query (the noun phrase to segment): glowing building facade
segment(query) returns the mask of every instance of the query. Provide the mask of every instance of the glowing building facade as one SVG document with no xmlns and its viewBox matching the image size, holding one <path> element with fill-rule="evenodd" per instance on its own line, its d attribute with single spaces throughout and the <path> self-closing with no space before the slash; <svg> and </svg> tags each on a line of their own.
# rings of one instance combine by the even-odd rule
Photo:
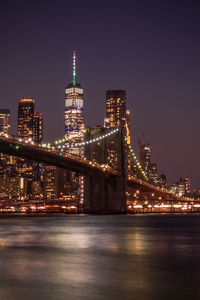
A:
<svg viewBox="0 0 200 300">
<path fill-rule="evenodd" d="M 72 82 L 66 87 L 65 92 L 65 135 L 66 143 L 65 141 L 66 151 L 79 156 L 84 157 L 84 148 L 79 146 L 84 140 L 84 128 L 83 105 L 83 99 L 84 95 L 83 90 L 80 84 L 76 80 L 76 54 L 74 50 L 73 55 L 73 78 Z M 76 177 L 76 175 L 71 171 L 71 183 L 73 184 L 78 180 L 77 188 L 78 188 L 79 207 L 81 208 L 83 206 L 84 196 L 84 180 L 83 176 Z"/>
<path fill-rule="evenodd" d="M 150 155 L 151 151 L 150 144 L 141 144 L 139 141 L 139 159 L 142 166 L 142 167 L 147 174 L 149 174 L 150 160 Z"/>
<path fill-rule="evenodd" d="M 33 99 L 28 99 L 22 98 L 19 100 L 18 111 L 18 136 L 23 138 L 32 139 L 33 139 L 34 129 L 34 112 L 35 100 Z"/>
<path fill-rule="evenodd" d="M 42 141 L 43 135 L 43 120 L 42 113 L 36 112 L 34 114 L 34 120 L 33 127 L 34 125 L 33 132 L 33 136 L 34 142 L 39 143 L 43 142 Z"/>
<path fill-rule="evenodd" d="M 9 132 L 10 125 L 9 124 L 10 111 L 7 109 L 0 109 L 0 133 L 4 134 L 8 134 Z"/>
<path fill-rule="evenodd" d="M 106 93 L 106 119 L 110 120 L 109 121 L 109 127 L 116 127 L 120 126 L 125 127 L 126 119 L 126 91 L 124 90 L 107 90 Z"/>
<path fill-rule="evenodd" d="M 82 142 L 83 142 L 84 134 L 84 130 L 83 107 L 83 90 L 81 86 L 81 85 L 76 82 L 76 55 L 74 50 L 73 55 L 73 82 L 68 85 L 65 90 L 65 131 L 66 147 L 68 148 L 68 152 L 78 155 L 82 156 L 83 154 L 83 148 L 78 146 L 76 145 Z"/>
<path fill-rule="evenodd" d="M 127 139 L 127 128 L 131 125 L 127 123 L 126 114 L 126 91 L 124 90 L 106 90 L 106 116 L 104 124 L 105 124 L 105 127 L 122 127 L 126 128 L 125 134 Z M 115 148 L 111 146 L 108 150 L 108 160 L 110 165 L 114 167 L 117 163 L 119 159 L 118 154 Z"/>
</svg>

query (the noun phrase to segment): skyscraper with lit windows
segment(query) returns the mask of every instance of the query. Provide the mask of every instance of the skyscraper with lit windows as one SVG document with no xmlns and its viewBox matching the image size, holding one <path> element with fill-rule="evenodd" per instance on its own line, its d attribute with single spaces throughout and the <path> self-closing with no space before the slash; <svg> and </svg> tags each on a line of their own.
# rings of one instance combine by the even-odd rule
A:
<svg viewBox="0 0 200 300">
<path fill-rule="evenodd" d="M 9 124 L 10 111 L 7 109 L 0 109 L 0 133 L 4 134 L 8 134 L 9 132 L 10 125 Z"/>
<path fill-rule="evenodd" d="M 72 82 L 66 87 L 65 92 L 65 135 L 67 151 L 73 154 L 79 155 L 83 156 L 83 148 L 76 145 L 83 142 L 84 133 L 83 128 L 84 130 L 83 107 L 83 90 L 80 84 L 76 80 L 76 54 L 74 50 L 73 55 L 73 78 Z"/>
<path fill-rule="evenodd" d="M 125 127 L 126 119 L 126 91 L 124 90 L 107 90 L 106 93 L 106 119 L 107 119 L 109 123 L 109 127 L 115 127 L 120 126 Z"/>
<path fill-rule="evenodd" d="M 150 144 L 143 144 L 139 141 L 138 140 L 139 144 L 139 159 L 143 169 L 147 174 L 149 173 L 150 159 L 151 149 Z"/>
<path fill-rule="evenodd" d="M 33 127 L 34 125 L 33 132 L 33 136 L 34 142 L 39 143 L 43 142 L 42 141 L 43 135 L 43 120 L 42 113 L 36 112 L 34 114 L 34 120 Z"/>
<path fill-rule="evenodd" d="M 30 98 L 22 98 L 19 100 L 18 111 L 18 136 L 23 138 L 32 139 L 33 139 L 34 131 L 34 114 L 35 100 Z"/>
<path fill-rule="evenodd" d="M 83 104 L 83 95 L 84 97 L 83 89 L 76 79 L 76 54 L 74 50 L 73 55 L 73 78 L 72 83 L 68 84 L 65 90 L 65 138 L 66 142 L 65 143 L 65 147 L 66 151 L 79 156 L 84 156 L 84 148 L 80 146 L 84 139 L 84 127 Z M 72 185 L 75 184 L 77 185 L 77 191 L 80 210 L 83 206 L 84 196 L 84 180 L 83 176 L 76 176 L 75 172 L 70 172 L 71 179 L 70 181 Z"/>
</svg>

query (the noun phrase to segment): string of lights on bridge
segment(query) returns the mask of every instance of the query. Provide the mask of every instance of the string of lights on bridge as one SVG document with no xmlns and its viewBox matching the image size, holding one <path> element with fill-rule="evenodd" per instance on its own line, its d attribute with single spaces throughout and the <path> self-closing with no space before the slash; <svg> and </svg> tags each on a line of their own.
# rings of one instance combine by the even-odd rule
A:
<svg viewBox="0 0 200 300">
<path fill-rule="evenodd" d="M 119 128 L 114 128 L 116 129 L 112 130 L 111 131 L 96 138 L 93 138 L 89 140 L 78 143 L 73 143 L 69 145 L 58 145 L 68 141 L 70 140 L 68 138 L 64 138 L 57 141 L 55 141 L 54 145 L 55 145 L 60 149 L 79 147 L 83 147 L 83 146 L 97 142 L 107 138 L 107 137 L 111 136 L 119 131 Z M 132 156 L 136 164 L 136 167 L 138 167 L 141 173 L 145 180 L 148 180 L 147 174 L 146 174 L 137 158 L 135 153 L 131 145 L 129 144 L 127 144 L 127 145 Z M 55 146 L 53 146 L 49 143 L 44 143 L 40 145 L 45 148 L 51 148 L 55 149 Z M 35 143 L 31 140 L 33 139 L 24 140 L 24 141 L 20 138 L 17 139 L 21 142 L 30 143 L 33 145 Z M 7 134 L 5 137 L 9 138 L 9 136 Z M 16 146 L 16 149 L 20 148 L 18 147 L 20 146 Z M 60 156 L 62 156 L 62 153 L 59 153 Z M 125 142 L 127 142 L 126 139 L 125 137 Z"/>
<path fill-rule="evenodd" d="M 143 170 L 141 165 L 136 156 L 136 154 L 135 154 L 133 149 L 131 145 L 129 144 L 128 143 L 128 147 L 131 154 L 136 164 L 136 165 L 139 169 L 141 173 L 145 180 L 149 180 L 148 179 L 146 172 Z"/>
<path fill-rule="evenodd" d="M 119 128 L 117 128 L 113 130 L 108 133 L 102 135 L 96 138 L 93 138 L 89 140 L 78 143 L 73 143 L 69 145 L 58 146 L 58 148 L 66 148 L 81 147 L 85 145 L 100 141 L 101 140 L 102 140 L 114 134 L 119 131 Z M 55 142 L 56 145 L 66 142 L 70 141 L 70 139 L 64 138 L 60 140 Z"/>
<path fill-rule="evenodd" d="M 93 138 L 84 142 L 77 143 L 68 145 L 67 146 L 63 145 L 64 146 L 58 146 L 58 148 L 66 148 L 81 147 L 85 145 L 100 141 L 114 134 L 118 131 L 119 131 L 119 128 L 117 128 L 113 130 L 106 134 L 102 135 L 97 138 Z M 145 180 L 149 180 L 148 179 L 146 172 L 143 170 L 141 165 L 137 158 L 131 145 L 129 143 L 128 148 L 129 146 L 129 150 L 136 164 Z M 69 141 L 69 139 L 65 138 L 62 139 L 58 141 L 55 141 L 56 146 L 57 145 L 62 143 L 66 141 Z M 126 143 L 126 138 L 125 141 Z"/>
</svg>

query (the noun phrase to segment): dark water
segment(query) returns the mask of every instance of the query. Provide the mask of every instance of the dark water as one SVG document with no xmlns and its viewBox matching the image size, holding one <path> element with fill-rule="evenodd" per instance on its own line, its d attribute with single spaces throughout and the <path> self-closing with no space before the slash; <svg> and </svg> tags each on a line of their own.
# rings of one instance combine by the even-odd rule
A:
<svg viewBox="0 0 200 300">
<path fill-rule="evenodd" d="M 71 216 L 40 217 L 0 218 L 0 300 L 65 299 L 93 299 L 143 299 L 147 300 L 168 299 L 200 299 L 200 215 L 164 215 L 112 216 Z"/>
</svg>

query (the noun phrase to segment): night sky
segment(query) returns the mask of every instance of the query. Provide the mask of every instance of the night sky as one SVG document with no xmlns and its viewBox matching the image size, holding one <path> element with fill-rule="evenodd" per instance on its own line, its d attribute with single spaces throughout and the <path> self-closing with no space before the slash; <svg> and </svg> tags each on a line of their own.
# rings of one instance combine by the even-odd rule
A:
<svg viewBox="0 0 200 300">
<path fill-rule="evenodd" d="M 145 143 L 150 142 L 152 149 L 152 162 L 157 162 L 161 174 L 165 173 L 170 184 L 181 176 L 188 176 L 192 178 L 192 188 L 200 188 L 200 141 L 199 137 L 200 123 L 199 117 L 200 107 L 200 34 L 200 5 L 195 1 L 108 1 L 18 1 L 4 1 L 0 9 L 0 37 L 1 41 L 0 54 L 0 74 L 1 78 L 0 101 L 0 107 L 10 109 L 11 117 L 12 133 L 16 133 L 18 98 L 32 96 L 36 101 L 36 109 L 44 114 L 45 140 L 52 141 L 64 135 L 64 90 L 67 84 L 72 81 L 72 53 L 75 49 L 77 53 L 77 76 L 79 81 L 84 89 L 84 101 L 85 121 L 86 125 L 93 126 L 103 123 L 105 115 L 105 89 L 126 89 L 128 107 L 131 111 L 132 140 L 134 148 L 138 148 L 137 139 L 141 139 Z"/>
</svg>

